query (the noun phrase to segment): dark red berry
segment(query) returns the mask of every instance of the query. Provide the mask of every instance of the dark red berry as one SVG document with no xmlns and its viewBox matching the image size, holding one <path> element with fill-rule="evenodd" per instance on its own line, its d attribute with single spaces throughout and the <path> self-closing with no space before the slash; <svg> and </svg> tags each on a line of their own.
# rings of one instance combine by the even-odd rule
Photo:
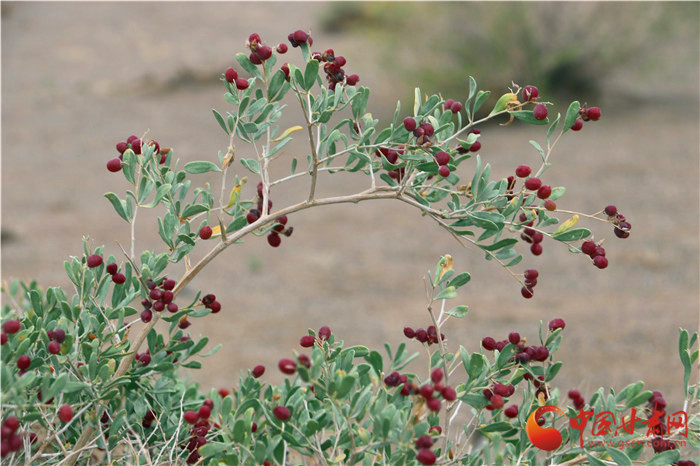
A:
<svg viewBox="0 0 700 466">
<path fill-rule="evenodd" d="M 415 330 L 410 327 L 405 327 L 403 331 L 404 335 L 408 338 L 414 338 L 416 334 Z"/>
<path fill-rule="evenodd" d="M 549 211 L 554 211 L 557 209 L 557 205 L 556 202 L 550 199 L 546 199 L 548 200 L 545 200 L 544 205 L 545 209 Z"/>
<path fill-rule="evenodd" d="M 433 438 L 428 435 L 423 435 L 416 440 L 415 445 L 416 449 L 428 448 L 432 447 L 433 443 Z"/>
<path fill-rule="evenodd" d="M 503 407 L 504 405 L 504 401 L 501 395 L 494 394 L 491 398 L 490 401 L 490 405 L 492 410 L 499 409 Z"/>
<path fill-rule="evenodd" d="M 482 145 L 480 141 L 476 141 L 470 146 L 469 150 L 472 152 L 477 152 L 481 149 Z"/>
<path fill-rule="evenodd" d="M 534 359 L 541 362 L 546 361 L 549 356 L 549 351 L 546 347 L 542 346 L 536 348 L 535 353 L 533 359 Z"/>
<path fill-rule="evenodd" d="M 541 244 L 537 243 L 533 244 L 532 244 L 530 248 L 532 254 L 536 256 L 538 256 L 542 254 L 543 250 L 543 248 Z"/>
<path fill-rule="evenodd" d="M 530 85 L 528 85 L 523 88 L 523 100 L 524 102 L 528 102 L 537 99 L 539 95 L 539 92 L 537 87 Z"/>
<path fill-rule="evenodd" d="M 426 330 L 422 329 L 417 329 L 416 332 L 415 337 L 419 342 L 424 343 L 428 341 L 428 334 Z"/>
<path fill-rule="evenodd" d="M 437 398 L 431 398 L 426 401 L 426 406 L 430 411 L 437 412 L 440 410 L 441 406 L 441 401 Z"/>
<path fill-rule="evenodd" d="M 5 345 L 8 341 L 8 336 L 6 333 L 2 332 L 0 335 L 0 345 Z"/>
<path fill-rule="evenodd" d="M 239 90 L 244 90 L 248 88 L 249 86 L 249 82 L 245 79 L 240 77 L 235 80 L 236 88 Z"/>
<path fill-rule="evenodd" d="M 208 225 L 207 225 L 200 227 L 199 233 L 199 237 L 203 240 L 207 240 L 212 237 L 213 232 L 212 228 Z"/>
<path fill-rule="evenodd" d="M 439 175 L 445 178 L 449 176 L 450 174 L 450 169 L 445 165 L 441 166 L 440 166 L 438 171 Z"/>
<path fill-rule="evenodd" d="M 139 355 L 137 359 L 142 366 L 145 366 L 151 363 L 151 355 L 148 353 L 144 353 Z"/>
<path fill-rule="evenodd" d="M 329 339 L 331 335 L 331 331 L 329 327 L 327 326 L 323 326 L 319 329 L 318 333 L 318 337 L 322 340 L 327 340 Z"/>
<path fill-rule="evenodd" d="M 111 263 L 106 266 L 106 269 L 105 269 L 108 274 L 113 275 L 118 271 L 118 265 L 115 263 Z"/>
<path fill-rule="evenodd" d="M 517 176 L 521 178 L 525 178 L 530 175 L 531 171 L 530 167 L 526 165 L 521 165 L 517 167 L 515 172 Z"/>
<path fill-rule="evenodd" d="M 602 269 L 606 268 L 608 265 L 608 261 L 606 257 L 604 256 L 596 256 L 593 260 L 594 264 L 597 268 Z"/>
<path fill-rule="evenodd" d="M 29 356 L 23 355 L 18 358 L 17 363 L 16 362 L 17 366 L 20 370 L 25 370 L 30 366 L 31 362 L 31 360 Z"/>
<path fill-rule="evenodd" d="M 533 297 L 534 293 L 532 288 L 525 286 L 521 288 L 521 293 L 524 298 L 529 299 Z"/>
<path fill-rule="evenodd" d="M 533 115 L 536 120 L 543 120 L 548 117 L 547 116 L 548 112 L 546 105 L 542 104 L 536 104 L 533 110 Z"/>
<path fill-rule="evenodd" d="M 581 395 L 579 391 L 575 389 L 573 389 L 568 391 L 568 396 L 571 400 L 575 400 L 581 398 Z"/>
<path fill-rule="evenodd" d="M 281 243 L 281 239 L 280 235 L 276 232 L 272 232 L 267 236 L 267 240 L 270 246 L 274 247 L 278 247 Z"/>
<path fill-rule="evenodd" d="M 72 420 L 73 416 L 73 412 L 72 408 L 68 405 L 64 405 L 59 408 L 58 412 L 58 416 L 60 420 L 64 423 L 67 423 Z"/>
<path fill-rule="evenodd" d="M 282 43 L 281 43 L 277 45 L 276 50 L 277 52 L 281 54 L 285 54 L 288 50 L 288 46 L 286 44 Z"/>
<path fill-rule="evenodd" d="M 116 284 L 121 284 L 125 283 L 126 279 L 125 275 L 121 273 L 114 273 L 116 274 L 112 275 L 112 281 Z"/>
<path fill-rule="evenodd" d="M 165 304 L 161 301 L 156 301 L 153 305 L 152 307 L 154 311 L 160 312 L 164 310 L 165 308 Z"/>
<path fill-rule="evenodd" d="M 424 130 L 424 132 L 425 136 L 432 137 L 434 133 L 434 127 L 429 123 L 424 123 L 419 126 Z"/>
<path fill-rule="evenodd" d="M 255 65 L 261 65 L 262 63 L 262 61 L 260 57 L 257 53 L 251 53 L 249 56 L 249 60 Z M 238 78 L 241 79 L 243 78 Z"/>
<path fill-rule="evenodd" d="M 447 152 L 441 151 L 440 151 L 436 153 L 434 157 L 436 162 L 439 166 L 443 166 L 448 164 L 450 160 L 450 156 Z"/>
<path fill-rule="evenodd" d="M 108 161 L 106 165 L 109 172 L 119 172 L 122 168 L 122 160 L 118 158 L 113 158 Z"/>
<path fill-rule="evenodd" d="M 462 109 L 462 104 L 459 102 L 454 102 L 450 108 L 450 111 L 455 114 L 460 112 Z"/>
<path fill-rule="evenodd" d="M 455 389 L 451 387 L 444 387 L 441 391 L 443 398 L 447 401 L 451 402 L 456 400 L 457 396 Z"/>
<path fill-rule="evenodd" d="M 489 351 L 492 351 L 496 349 L 496 340 L 491 337 L 486 337 L 482 340 L 482 344 L 483 348 Z"/>
<path fill-rule="evenodd" d="M 303 347 L 307 348 L 312 347 L 315 341 L 315 337 L 311 335 L 306 335 L 300 338 L 300 345 Z"/>
<path fill-rule="evenodd" d="M 596 121 L 600 118 L 601 114 L 601 109 L 597 107 L 592 107 L 588 108 L 586 113 L 587 117 L 591 120 Z"/>
<path fill-rule="evenodd" d="M 428 399 L 432 398 L 434 391 L 434 387 L 430 385 L 427 384 L 420 387 L 420 393 L 424 398 Z"/>
<path fill-rule="evenodd" d="M 204 404 L 200 408 L 198 412 L 199 416 L 202 419 L 208 419 L 211 413 L 211 409 L 208 405 Z"/>
<path fill-rule="evenodd" d="M 296 30 L 292 35 L 293 41 L 297 43 L 298 44 L 302 44 L 307 42 L 309 37 L 307 33 L 301 30 Z"/>
<path fill-rule="evenodd" d="M 287 407 L 281 406 L 276 406 L 273 410 L 273 415 L 278 419 L 282 421 L 286 421 L 287 420 L 291 417 L 291 413 L 289 409 Z"/>
<path fill-rule="evenodd" d="M 420 449 L 416 456 L 417 461 L 424 465 L 435 465 L 437 458 L 434 452 L 428 449 Z"/>
<path fill-rule="evenodd" d="M 196 424 L 199 419 L 199 415 L 196 411 L 189 410 L 184 413 L 184 420 L 189 424 Z"/>
<path fill-rule="evenodd" d="M 252 375 L 256 378 L 257 378 L 261 377 L 264 373 L 265 371 L 265 367 L 262 365 L 258 365 L 254 367 L 252 371 Z"/>
<path fill-rule="evenodd" d="M 509 342 L 514 345 L 517 345 L 521 340 L 520 334 L 517 332 L 511 332 L 508 337 Z"/>
<path fill-rule="evenodd" d="M 285 374 L 289 375 L 293 374 L 296 370 L 297 365 L 296 364 L 293 360 L 287 358 L 283 358 L 278 362 L 278 366 L 280 370 L 281 371 Z"/>
<path fill-rule="evenodd" d="M 536 177 L 530 177 L 532 178 L 528 178 L 525 182 L 525 187 L 529 190 L 535 191 L 539 189 L 542 185 L 542 183 L 540 179 Z"/>
<path fill-rule="evenodd" d="M 297 359 L 300 364 L 308 369 L 311 365 L 311 362 L 308 356 L 304 354 L 300 354 Z"/>
<path fill-rule="evenodd" d="M 604 210 L 607 215 L 611 217 L 615 216 L 617 213 L 617 207 L 613 205 L 607 205 Z"/>
<path fill-rule="evenodd" d="M 20 322 L 16 320 L 10 320 L 3 323 L 3 330 L 8 334 L 12 334 L 16 333 L 20 330 L 21 326 Z"/>
<path fill-rule="evenodd" d="M 140 316 L 142 321 L 145 323 L 151 322 L 153 315 L 151 310 L 145 309 L 147 310 L 142 311 Z"/>
<path fill-rule="evenodd" d="M 505 416 L 509 418 L 514 418 L 518 416 L 518 406 L 516 405 L 512 405 L 507 408 L 504 411 Z"/>
<path fill-rule="evenodd" d="M 595 242 L 591 241 L 586 241 L 582 243 L 581 249 L 583 253 L 589 255 L 589 256 L 594 254 L 597 246 Z"/>
<path fill-rule="evenodd" d="M 61 344 L 56 341 L 51 341 L 48 345 L 48 352 L 55 355 L 60 353 L 61 349 Z"/>
<path fill-rule="evenodd" d="M 407 131 L 411 132 L 415 130 L 417 126 L 417 124 L 414 118 L 412 117 L 406 117 L 403 121 L 404 126 Z"/>
<path fill-rule="evenodd" d="M 579 119 L 575 121 L 571 128 L 573 131 L 577 131 L 581 130 L 583 125 L 583 121 Z"/>
<path fill-rule="evenodd" d="M 258 48 L 257 53 L 258 57 L 263 61 L 264 61 L 270 58 L 272 54 L 272 48 L 268 46 L 265 45 Z"/>
<path fill-rule="evenodd" d="M 537 193 L 537 197 L 541 199 L 547 199 L 551 194 L 552 190 L 551 186 L 547 185 L 543 185 L 538 189 Z"/>
<path fill-rule="evenodd" d="M 89 268 L 95 268 L 103 264 L 103 259 L 100 255 L 94 254 L 88 257 L 86 261 Z"/>
<path fill-rule="evenodd" d="M 209 309 L 211 309 L 212 313 L 218 313 L 221 309 L 221 305 L 218 301 L 214 301 L 209 305 Z"/>
<path fill-rule="evenodd" d="M 237 72 L 231 67 L 230 67 L 225 70 L 225 77 L 226 81 L 230 83 L 234 83 L 238 76 Z"/>
<path fill-rule="evenodd" d="M 557 318 L 550 321 L 548 326 L 550 331 L 554 331 L 558 329 L 564 329 L 566 325 L 564 320 L 560 318 Z"/>
<path fill-rule="evenodd" d="M 442 380 L 444 376 L 444 371 L 440 368 L 436 368 L 432 371 L 431 376 L 431 380 L 432 380 L 434 384 L 436 384 Z"/>
<path fill-rule="evenodd" d="M 167 308 L 170 313 L 174 313 L 178 312 L 179 308 L 177 304 L 173 302 L 171 302 L 171 303 L 167 305 Z"/>
</svg>

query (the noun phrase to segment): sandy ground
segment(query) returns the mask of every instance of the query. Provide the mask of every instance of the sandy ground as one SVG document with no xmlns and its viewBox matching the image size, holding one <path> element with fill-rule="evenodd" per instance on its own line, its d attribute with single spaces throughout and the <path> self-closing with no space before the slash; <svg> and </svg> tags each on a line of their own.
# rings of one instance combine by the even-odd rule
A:
<svg viewBox="0 0 700 466">
<path fill-rule="evenodd" d="M 471 248 L 466 250 L 408 206 L 384 202 L 310 210 L 290 217 L 296 233 L 275 250 L 256 237 L 218 257 L 185 292 L 187 299 L 197 287 L 216 294 L 223 305 L 222 313 L 197 321 L 190 330 L 224 346 L 196 375 L 204 388 L 234 385 L 240 371 L 260 362 L 274 368 L 278 358 L 291 354 L 305 329 L 328 325 L 350 344 L 400 343 L 403 325 L 427 326 L 422 278 L 444 252 L 454 256 L 457 269 L 470 271 L 473 278 L 459 299 L 471 308 L 469 319 L 448 323 L 449 346 L 477 350 L 482 336 L 504 337 L 514 329 L 533 340 L 540 321 L 562 316 L 567 321 L 566 338 L 557 356 L 566 363 L 558 378 L 562 389 L 579 388 L 587 397 L 601 385 L 619 388 L 641 379 L 663 392 L 673 408 L 680 408 L 682 372 L 677 353 L 678 327 L 697 329 L 698 321 L 698 67 L 688 67 L 692 75 L 680 81 L 695 85 L 681 90 L 687 98 L 605 106 L 604 119 L 562 139 L 546 182 L 569 188 L 559 207 L 592 213 L 614 202 L 634 225 L 630 239 L 616 241 L 609 226 L 592 224 L 597 239 L 605 237 L 610 266 L 602 272 L 558 244 L 546 243 L 542 257 L 527 256 L 519 268 L 536 267 L 542 272 L 535 299 L 524 300 L 510 275 Z M 124 178 L 108 174 L 104 167 L 117 141 L 146 130 L 163 145 L 172 146 L 183 161 L 215 158 L 228 142 L 211 115 L 211 107 L 226 109 L 217 75 L 232 62 L 252 27 L 271 43 L 285 39 L 287 31 L 317 26 L 319 5 L 243 4 L 2 4 L 2 278 L 36 278 L 45 286 L 68 285 L 61 261 L 81 250 L 80 236 L 88 234 L 92 245 L 106 244 L 108 253 L 119 253 L 115 241 L 126 243 L 129 231 L 102 196 L 107 191 L 124 192 Z M 526 141 L 545 136 L 538 128 L 515 126 L 507 128 L 490 127 L 484 132 L 482 156 L 494 166 L 494 176 L 506 177 L 519 162 L 535 164 L 538 157 Z M 370 110 L 385 116 L 400 95 L 377 72 L 372 57 L 358 53 L 358 38 L 315 35 L 316 44 L 342 50 L 365 84 L 378 89 Z M 320 182 L 321 194 L 342 194 L 366 187 L 366 178 L 337 176 Z M 139 215 L 137 248 L 160 249 L 154 216 Z M 277 203 L 303 199 L 309 187 L 301 180 L 273 192 Z M 286 174 L 292 153 L 306 150 L 299 142 L 272 172 Z"/>
</svg>

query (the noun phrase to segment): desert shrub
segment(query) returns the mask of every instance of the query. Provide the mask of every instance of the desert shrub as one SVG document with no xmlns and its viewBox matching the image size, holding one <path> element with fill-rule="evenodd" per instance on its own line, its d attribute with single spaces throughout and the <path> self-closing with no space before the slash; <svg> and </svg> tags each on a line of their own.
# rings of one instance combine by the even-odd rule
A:
<svg viewBox="0 0 700 466">
<path fill-rule="evenodd" d="M 425 277 L 427 303 L 424 328 L 403 328 L 408 341 L 394 347 L 344 346 L 341 332 L 324 327 L 300 336 L 300 350 L 279 360 L 276 368 L 288 376 L 280 385 L 265 383 L 265 366 L 257 366 L 242 374 L 235 390 L 206 390 L 181 378 L 182 368 L 201 368 L 200 358 L 219 348 L 207 349 L 208 339 L 192 337 L 199 319 L 218 319 L 226 307 L 210 290 L 199 291 L 193 300 L 185 302 L 179 294 L 215 256 L 243 242 L 265 240 L 274 248 L 292 241 L 294 213 L 320 206 L 388 199 L 408 204 L 438 224 L 461 245 L 477 248 L 511 275 L 523 299 L 533 299 L 540 272 L 523 266 L 515 245 L 525 245 L 532 255 L 542 254 L 544 242 L 580 255 L 586 267 L 608 268 L 608 255 L 589 229 L 578 225 L 579 219 L 603 223 L 621 240 L 630 236 L 631 222 L 612 204 L 588 215 L 558 208 L 565 187 L 552 187 L 543 182 L 558 140 L 567 133 L 580 130 L 601 118 L 601 109 L 573 103 L 550 120 L 550 104 L 534 86 L 512 86 L 483 119 L 474 118 L 489 96 L 471 77 L 464 95 L 449 99 L 416 91 L 412 109 L 397 105 L 393 120 L 383 125 L 366 112 L 370 90 L 359 85 L 359 76 L 345 72 L 345 59 L 329 49 L 312 54 L 309 34 L 296 30 L 287 42 L 301 53 L 300 66 L 277 61 L 292 49 L 284 42 L 273 49 L 253 33 L 246 43 L 250 53 L 236 55 L 237 65 L 221 74 L 228 111 L 213 113 L 229 141 L 217 159 L 180 162 L 172 150 L 147 137 L 134 135 L 116 144 L 118 155 L 107 161 L 107 171 L 123 177 L 128 186 L 124 194 L 106 193 L 106 199 L 131 230 L 131 244 L 111 252 L 84 239 L 82 252 L 64 262 L 73 290 L 15 281 L 3 287 L 6 299 L 2 312 L 2 459 L 9 464 L 141 463 L 254 464 L 318 463 L 323 464 L 488 464 L 535 463 L 542 458 L 563 464 L 620 462 L 627 465 L 646 453 L 652 464 L 682 463 L 677 443 L 682 434 L 661 393 L 648 391 L 640 381 L 619 392 L 599 390 L 588 397 L 569 391 L 570 403 L 552 383 L 563 363 L 554 358 L 567 326 L 559 317 L 541 325 L 538 335 L 509 334 L 505 339 L 486 337 L 480 342 L 453 342 L 442 331 L 445 321 L 467 316 L 468 307 L 455 301 L 459 289 L 469 284 L 470 274 L 455 269 L 452 256 L 445 254 Z M 614 440 L 631 443 L 620 447 L 585 445 L 566 424 L 557 426 L 562 443 L 546 449 L 529 435 L 546 411 L 561 406 L 582 426 L 587 412 L 609 411 L 618 419 L 633 408 L 640 414 Z M 539 166 L 509 167 L 504 177 L 481 158 L 480 125 L 488 121 L 541 126 L 544 136 L 530 144 Z M 698 336 L 681 329 L 678 349 L 686 373 L 683 388 L 690 416 L 687 442 L 698 447 L 697 387 L 690 383 Z M 160 209 L 155 230 L 164 244 L 159 251 L 135 251 L 135 225 L 141 209 Z M 341 172 L 364 178 L 365 191 L 323 198 L 316 191 L 317 178 Z M 308 196 L 287 205 L 272 204 L 275 186 L 288 182 L 308 183 Z M 650 448 L 634 443 L 649 418 L 658 442 Z M 308 139 L 308 153 L 298 158 L 284 151 L 295 136 Z M 196 175 L 213 172 L 221 175 L 220 186 L 195 185 Z M 300 125 L 282 129 L 277 124 L 283 112 L 296 112 Z M 270 165 L 285 162 L 292 174 L 273 180 Z M 422 357 L 426 368 L 421 374 L 406 370 L 407 363 Z M 239 158 L 237 144 L 249 145 L 255 158 Z M 171 267 L 184 262 L 185 274 L 175 280 Z M 209 251 L 195 264 L 189 255 L 196 249 Z M 245 188 L 247 177 L 260 178 L 252 190 Z"/>
</svg>

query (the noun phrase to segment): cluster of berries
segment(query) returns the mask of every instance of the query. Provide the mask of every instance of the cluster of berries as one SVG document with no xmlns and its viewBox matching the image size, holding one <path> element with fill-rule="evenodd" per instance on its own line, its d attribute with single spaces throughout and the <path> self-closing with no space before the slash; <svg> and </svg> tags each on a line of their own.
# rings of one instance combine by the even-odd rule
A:
<svg viewBox="0 0 700 466">
<path fill-rule="evenodd" d="M 260 65 L 271 57 L 273 52 L 271 47 L 263 44 L 260 36 L 256 33 L 251 33 L 245 45 L 249 48 L 251 52 L 249 56 L 250 61 L 255 65 Z M 284 52 L 288 51 L 285 44 Z"/>
<path fill-rule="evenodd" d="M 527 373 L 523 375 L 524 380 L 531 382 L 535 388 L 535 398 L 538 399 L 542 398 L 543 400 L 547 400 L 549 397 L 549 386 L 545 382 L 544 376 L 533 377 L 533 375 Z M 537 421 L 539 425 L 544 425 L 544 418 L 538 418 Z"/>
<path fill-rule="evenodd" d="M 585 401 L 578 390 L 574 389 L 568 391 L 568 398 L 572 400 L 572 401 L 576 410 L 580 410 L 584 408 L 586 403 Z"/>
<path fill-rule="evenodd" d="M 438 339 L 437 329 L 433 324 L 427 328 L 427 330 L 420 328 L 416 330 L 410 327 L 405 327 L 403 331 L 405 336 L 410 339 L 415 339 L 422 343 L 427 343 L 429 346 L 433 344 L 438 344 L 440 340 L 445 340 L 445 335 L 440 332 L 440 338 Z"/>
<path fill-rule="evenodd" d="M 17 432 L 21 423 L 18 418 L 13 416 L 8 416 L 3 422 L 0 431 L 0 457 L 4 458 L 14 452 L 23 448 L 24 444 L 24 437 L 28 438 L 30 443 L 33 444 L 37 442 L 37 435 L 33 432 Z"/>
<path fill-rule="evenodd" d="M 239 77 L 238 72 L 232 67 L 230 67 L 225 70 L 224 75 L 224 79 L 228 82 L 235 85 L 238 90 L 246 90 L 249 86 L 249 82 L 245 78 Z"/>
<path fill-rule="evenodd" d="M 540 273 L 535 269 L 527 269 L 524 273 L 524 279 L 525 277 L 524 285 L 521 289 L 521 294 L 524 298 L 529 299 L 534 296 L 534 288 L 537 284 L 537 279 Z"/>
<path fill-rule="evenodd" d="M 147 349 L 145 353 L 136 353 L 135 356 L 135 361 L 136 361 L 143 366 L 148 366 L 146 365 L 150 364 L 151 360 L 150 350 Z"/>
<path fill-rule="evenodd" d="M 463 107 L 461 103 L 457 101 L 455 101 L 451 99 L 447 99 L 444 103 L 444 110 L 448 112 L 448 110 L 455 114 L 461 111 Z"/>
<path fill-rule="evenodd" d="M 176 313 L 179 309 L 177 304 L 173 302 L 174 296 L 173 290 L 176 284 L 175 280 L 164 278 L 158 283 L 150 278 L 145 282 L 149 291 L 148 297 L 143 299 L 141 303 L 144 308 L 141 314 L 141 320 L 146 323 L 151 321 L 153 316 L 151 309 L 160 312 L 167 308 L 170 313 Z"/>
<path fill-rule="evenodd" d="M 428 144 L 428 145 L 432 144 L 430 139 L 434 134 L 434 127 L 429 122 L 419 122 L 413 117 L 408 116 L 403 121 L 404 128 L 409 132 L 412 132 L 416 140 L 416 144 L 422 146 Z"/>
<path fill-rule="evenodd" d="M 458 154 L 463 155 L 469 152 L 478 152 L 482 147 L 482 143 L 478 140 L 473 143 L 467 148 L 465 148 L 460 145 L 457 149 Z M 473 128 L 468 131 L 467 135 L 471 134 L 475 134 L 479 135 L 481 134 L 481 130 Z"/>
<path fill-rule="evenodd" d="M 290 237 L 294 230 L 292 226 L 287 226 L 288 220 L 288 216 L 284 215 L 277 218 L 276 223 L 271 230 L 267 237 L 268 244 L 273 247 L 278 247 L 281 243 L 281 238 L 280 234 L 284 234 L 286 237 Z M 263 208 L 263 185 L 260 181 L 257 186 L 257 208 L 250 210 L 246 217 L 248 224 L 254 223 L 259 219 L 262 214 Z M 272 208 L 272 201 L 268 198 L 268 213 Z"/>
<path fill-rule="evenodd" d="M 116 144 L 116 148 L 120 155 L 118 157 L 111 159 L 107 162 L 107 169 L 111 172 L 119 172 L 122 168 L 123 153 L 130 148 L 136 155 L 140 155 L 142 152 L 142 147 L 143 141 L 138 137 L 134 135 L 130 135 L 125 142 L 119 142 Z M 160 164 L 166 163 L 167 153 L 171 150 L 168 148 L 161 149 L 157 141 L 152 140 L 147 144 L 155 147 L 154 154 L 160 154 Z"/>
<path fill-rule="evenodd" d="M 357 74 L 353 74 L 347 75 L 345 71 L 341 68 L 348 62 L 343 56 L 335 56 L 334 49 L 326 49 L 323 53 L 317 52 L 312 53 L 311 58 L 324 63 L 323 69 L 326 75 L 329 89 L 334 90 L 337 84 L 345 82 L 347 85 L 354 86 L 361 80 Z"/>
<path fill-rule="evenodd" d="M 518 332 L 511 332 L 506 340 L 498 341 L 491 337 L 485 337 L 482 341 L 483 348 L 489 351 L 497 350 L 501 352 L 509 342 L 516 346 L 516 353 L 513 359 L 521 364 L 525 364 L 531 361 L 535 361 L 544 362 L 549 356 L 549 350 L 544 346 L 526 346 L 526 339 L 522 338 Z"/>
<path fill-rule="evenodd" d="M 579 110 L 579 114 L 577 119 L 572 126 L 571 129 L 575 131 L 578 131 L 582 129 L 584 121 L 597 121 L 601 116 L 601 109 L 597 107 L 592 107 L 588 108 L 586 103 Z"/>
<path fill-rule="evenodd" d="M 600 269 L 605 269 L 608 265 L 608 260 L 605 256 L 606 252 L 604 248 L 600 246 L 593 241 L 589 240 L 583 242 L 581 246 L 581 251 L 589 256 L 593 260 L 593 264 Z"/>
<path fill-rule="evenodd" d="M 514 394 L 515 390 L 515 386 L 511 384 L 506 385 L 499 382 L 496 382 L 491 388 L 487 388 L 482 391 L 483 395 L 490 402 L 486 407 L 487 410 L 492 411 L 503 408 L 505 404 L 505 398 L 507 398 Z M 518 412 L 518 408 L 516 404 L 508 407 L 504 413 L 510 418 L 517 416 Z"/>
<path fill-rule="evenodd" d="M 444 371 L 440 368 L 435 368 L 431 374 L 431 382 L 419 387 L 415 384 L 408 381 L 408 375 L 396 372 L 392 372 L 384 378 L 384 383 L 390 387 L 397 387 L 401 386 L 400 394 L 404 396 L 415 395 L 420 395 L 425 401 L 426 407 L 433 412 L 438 412 L 441 408 L 442 403 L 437 396 L 441 396 L 445 401 L 450 402 L 456 400 L 457 396 L 455 389 L 445 385 L 441 382 L 444 376 Z"/>
<path fill-rule="evenodd" d="M 8 320 L 3 323 L 2 327 L 3 331 L 0 335 L 1 339 L 1 344 L 3 345 L 7 343 L 9 338 L 8 335 L 17 333 L 21 329 L 21 325 L 20 321 L 16 320 Z"/>
<path fill-rule="evenodd" d="M 608 218 L 614 225 L 614 233 L 617 237 L 621 239 L 625 239 L 629 237 L 631 228 L 631 223 L 626 220 L 625 216 L 618 212 L 617 207 L 613 205 L 609 205 L 605 207 L 604 211 Z"/>
<path fill-rule="evenodd" d="M 48 330 L 47 335 L 50 341 L 47 347 L 49 353 L 56 355 L 60 353 L 61 349 L 61 344 L 65 341 L 66 335 L 65 331 L 62 329 L 57 329 L 53 330 Z"/>
<path fill-rule="evenodd" d="M 655 453 L 676 449 L 677 445 L 673 442 L 669 440 L 665 440 L 662 436 L 668 433 L 668 431 L 665 420 L 667 403 L 663 397 L 662 393 L 658 391 L 653 391 L 652 395 L 648 401 L 647 410 L 649 414 L 653 418 L 649 418 L 649 427 L 652 433 L 656 436 L 651 443 Z M 655 425 L 652 420 L 652 419 L 658 421 Z"/>
<path fill-rule="evenodd" d="M 399 146 L 395 149 L 384 147 L 380 148 L 374 152 L 377 157 L 384 157 L 389 163 L 394 164 L 398 163 L 399 155 L 403 155 L 405 150 L 405 146 Z M 388 175 L 393 179 L 395 179 L 400 182 L 403 178 L 405 174 L 405 167 L 401 167 L 390 171 L 389 170 Z"/>
<path fill-rule="evenodd" d="M 539 91 L 537 87 L 530 85 L 528 85 L 522 88 L 522 98 L 524 102 L 537 102 L 539 95 Z M 548 110 L 545 104 L 541 103 L 536 103 L 533 109 L 533 116 L 536 120 L 540 121 L 546 119 L 548 114 Z"/>
<path fill-rule="evenodd" d="M 300 364 L 308 369 L 311 365 L 311 362 L 308 356 L 304 354 L 299 354 L 296 363 L 293 359 L 285 358 L 280 359 L 278 363 L 278 367 L 283 374 L 290 375 L 295 373 L 297 368 L 297 362 Z M 326 326 L 322 326 L 317 333 L 316 337 L 309 335 L 302 336 L 300 340 L 300 345 L 305 348 L 309 348 L 316 344 L 320 345 L 331 337 L 331 332 L 330 328 Z M 253 376 L 257 378 L 263 374 L 265 369 L 264 366 L 256 366 L 253 370 Z"/>
<path fill-rule="evenodd" d="M 206 399 L 201 406 L 198 411 L 193 411 L 189 410 L 184 413 L 183 418 L 188 424 L 192 425 L 190 432 L 192 435 L 185 445 L 181 445 L 181 449 L 186 449 L 191 452 L 186 461 L 189 464 L 194 464 L 200 460 L 200 456 L 198 452 L 199 448 L 207 443 L 206 436 L 212 426 L 212 422 L 209 420 L 214 404 L 211 399 Z"/>
</svg>

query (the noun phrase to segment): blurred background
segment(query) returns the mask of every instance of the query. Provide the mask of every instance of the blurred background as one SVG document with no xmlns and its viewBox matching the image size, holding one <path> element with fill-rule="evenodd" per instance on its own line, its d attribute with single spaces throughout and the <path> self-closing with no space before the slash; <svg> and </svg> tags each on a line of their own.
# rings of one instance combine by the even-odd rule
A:
<svg viewBox="0 0 700 466">
<path fill-rule="evenodd" d="M 588 224 L 597 239 L 605 238 L 610 266 L 602 271 L 560 245 L 545 241 L 544 255 L 535 258 L 522 246 L 525 259 L 517 269 L 536 267 L 541 276 L 534 300 L 524 300 L 509 274 L 474 250 L 463 248 L 408 206 L 385 202 L 309 210 L 290 217 L 296 233 L 275 250 L 262 238 L 253 238 L 219 256 L 183 293 L 183 303 L 198 289 L 216 294 L 223 312 L 194 322 L 190 330 L 223 345 L 196 376 L 204 388 L 234 386 L 240 371 L 259 363 L 269 366 L 269 380 L 279 380 L 276 361 L 293 353 L 306 329 L 328 325 L 348 343 L 377 346 L 403 341 L 402 327 L 429 326 L 422 279 L 443 253 L 453 255 L 456 269 L 470 271 L 473 278 L 458 300 L 471 307 L 468 319 L 450 321 L 445 331 L 450 349 L 463 345 L 476 352 L 484 335 L 502 339 L 513 329 L 534 341 L 540 320 L 566 319 L 565 341 L 556 356 L 565 363 L 558 379 L 561 389 L 578 388 L 587 398 L 600 386 L 619 388 L 641 379 L 662 392 L 673 410 L 682 409 L 682 372 L 677 353 L 678 327 L 698 329 L 698 172 L 699 124 L 698 3 L 2 3 L 2 280 L 35 278 L 44 286 L 69 286 L 61 261 L 82 252 L 81 236 L 117 256 L 130 231 L 102 195 L 109 191 L 124 193 L 126 181 L 104 169 L 118 141 L 146 131 L 183 161 L 215 158 L 228 144 L 210 109 L 227 110 L 219 77 L 253 31 L 272 46 L 297 29 L 311 30 L 315 49 L 331 48 L 348 59 L 347 69 L 373 90 L 369 108 L 379 119 L 392 116 L 398 98 L 411 108 L 414 86 L 464 101 L 469 74 L 498 96 L 512 83 L 532 84 L 563 113 L 572 98 L 603 108 L 603 118 L 560 140 L 545 182 L 568 187 L 560 208 L 592 213 L 614 203 L 633 225 L 631 238 L 617 241 L 608 225 Z M 481 157 L 493 165 L 493 177 L 507 177 L 519 163 L 536 164 L 539 157 L 526 141 L 544 139 L 544 129 L 517 124 L 504 128 L 494 125 L 483 127 Z M 365 177 L 338 175 L 320 182 L 321 195 L 346 194 L 368 186 Z M 161 248 L 154 216 L 139 213 L 137 250 Z M 299 201 L 308 193 L 307 179 L 273 190 L 275 205 Z M 303 159 L 307 149 L 300 136 L 272 173 L 286 175 L 293 154 Z M 294 107 L 283 124 L 298 124 Z M 300 62 L 296 48 L 283 59 Z M 245 187 L 244 196 L 253 197 L 254 182 Z M 202 246 L 194 251 L 194 260 L 205 254 Z M 239 143 L 240 158 L 250 149 Z M 193 180 L 203 183 L 210 179 L 200 174 Z M 473 165 L 464 164 L 463 177 Z"/>
</svg>

